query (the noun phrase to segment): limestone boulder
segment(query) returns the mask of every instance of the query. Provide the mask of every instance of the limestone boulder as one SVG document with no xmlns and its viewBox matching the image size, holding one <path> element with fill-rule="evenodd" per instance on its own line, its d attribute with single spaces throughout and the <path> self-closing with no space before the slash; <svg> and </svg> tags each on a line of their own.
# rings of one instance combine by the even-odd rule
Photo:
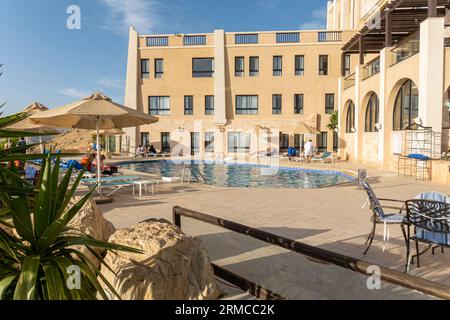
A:
<svg viewBox="0 0 450 320">
<path fill-rule="evenodd" d="M 216 283 L 208 255 L 201 241 L 183 234 L 179 228 L 164 220 L 148 220 L 130 228 L 116 231 L 110 238 L 110 242 L 128 246 L 142 250 L 144 254 L 139 254 L 124 252 L 108 252 L 104 261 L 115 271 L 115 275 L 102 265 L 101 272 L 124 300 L 208 300 L 220 298 L 221 293 Z"/>
<path fill-rule="evenodd" d="M 108 241 L 109 238 L 115 231 L 114 225 L 104 218 L 102 213 L 93 199 L 89 199 L 86 203 L 71 221 L 68 226 L 77 230 L 79 230 L 97 240 Z M 89 258 L 98 269 L 100 267 L 100 263 L 90 251 L 84 246 L 76 246 L 75 248 L 79 250 Z M 67 208 L 70 208 L 78 202 L 82 197 L 73 197 Z M 96 253 L 101 255 L 104 254 L 104 249 L 92 248 Z"/>
</svg>

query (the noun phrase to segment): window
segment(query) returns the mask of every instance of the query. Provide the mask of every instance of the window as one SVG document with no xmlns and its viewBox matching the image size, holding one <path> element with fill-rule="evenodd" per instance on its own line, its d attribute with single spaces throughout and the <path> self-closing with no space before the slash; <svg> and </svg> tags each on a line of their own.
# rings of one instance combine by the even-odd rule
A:
<svg viewBox="0 0 450 320">
<path fill-rule="evenodd" d="M 228 152 L 237 153 L 247 153 L 250 151 L 251 141 L 251 134 L 235 133 L 230 132 L 229 134 L 228 132 Z"/>
<path fill-rule="evenodd" d="M 164 72 L 164 66 L 163 59 L 155 59 L 155 78 L 163 78 Z"/>
<path fill-rule="evenodd" d="M 327 150 L 327 143 L 328 133 L 326 132 L 321 132 L 321 134 L 317 136 L 318 142 L 318 151 L 321 152 L 326 152 Z"/>
<path fill-rule="evenodd" d="M 319 58 L 319 75 L 328 75 L 328 55 L 320 55 Z"/>
<path fill-rule="evenodd" d="M 285 134 L 280 132 L 279 139 L 279 148 L 280 154 L 287 151 L 289 147 L 289 134 Z"/>
<path fill-rule="evenodd" d="M 331 114 L 334 112 L 335 106 L 335 95 L 333 94 L 326 94 L 325 97 L 325 113 L 327 114 Z"/>
<path fill-rule="evenodd" d="M 235 44 L 258 44 L 259 36 L 258 34 L 236 34 L 235 37 Z"/>
<path fill-rule="evenodd" d="M 149 78 L 150 76 L 150 70 L 149 59 L 141 59 L 141 78 L 144 79 Z"/>
<path fill-rule="evenodd" d="M 366 110 L 365 119 L 365 132 L 375 132 L 379 130 L 376 127 L 377 122 L 378 124 L 379 118 L 379 101 L 377 95 L 373 92 L 369 99 Z"/>
<path fill-rule="evenodd" d="M 164 46 L 168 46 L 168 38 L 167 36 L 163 36 L 161 37 L 148 37 L 147 40 L 147 46 L 152 47 Z"/>
<path fill-rule="evenodd" d="M 298 32 L 291 32 L 289 33 L 277 33 L 276 36 L 276 42 L 279 43 L 291 43 L 300 42 L 300 33 Z"/>
<path fill-rule="evenodd" d="M 193 115 L 193 111 L 194 107 L 193 102 L 193 96 L 185 96 L 184 99 L 184 115 Z"/>
<path fill-rule="evenodd" d="M 282 76 L 282 56 L 274 56 L 273 59 L 273 76 Z"/>
<path fill-rule="evenodd" d="M 304 74 L 304 55 L 296 55 L 295 58 L 295 75 L 298 76 L 303 76 Z"/>
<path fill-rule="evenodd" d="M 349 104 L 346 117 L 346 133 L 354 133 L 355 125 L 355 106 L 353 102 L 351 101 Z"/>
<path fill-rule="evenodd" d="M 349 54 L 345 54 L 344 59 L 344 75 L 346 76 L 350 75 L 351 71 L 351 56 Z"/>
<path fill-rule="evenodd" d="M 169 115 L 170 113 L 170 98 L 167 96 L 153 96 L 149 97 L 149 113 L 152 115 Z"/>
<path fill-rule="evenodd" d="M 412 124 L 414 123 L 414 119 L 418 117 L 419 92 L 417 86 L 411 80 L 407 80 L 401 87 L 396 97 L 394 108 L 393 123 L 393 130 L 397 131 L 404 130 Z"/>
<path fill-rule="evenodd" d="M 254 115 L 258 114 L 258 96 L 256 95 L 251 95 L 245 96 L 240 95 L 236 96 L 236 114 L 247 115 Z"/>
<path fill-rule="evenodd" d="M 235 76 L 238 77 L 243 77 L 244 75 L 244 67 L 245 61 L 244 57 L 235 57 Z"/>
<path fill-rule="evenodd" d="M 304 112 L 304 95 L 302 94 L 295 94 L 294 97 L 294 114 L 303 114 Z"/>
<path fill-rule="evenodd" d="M 249 61 L 250 67 L 249 65 L 250 74 L 249 72 L 250 77 L 259 76 L 259 57 L 250 57 Z"/>
<path fill-rule="evenodd" d="M 141 145 L 145 146 L 149 146 L 150 144 L 150 137 L 148 132 L 142 132 L 141 135 Z"/>
<path fill-rule="evenodd" d="M 214 133 L 210 132 L 206 132 L 205 135 L 205 152 L 212 153 L 214 152 Z"/>
<path fill-rule="evenodd" d="M 170 142 L 170 133 L 168 132 L 162 132 L 161 135 L 161 151 L 164 152 L 170 153 L 171 149 Z"/>
<path fill-rule="evenodd" d="M 282 112 L 282 95 L 278 94 L 274 94 L 272 98 L 272 114 L 281 114 Z"/>
<path fill-rule="evenodd" d="M 208 115 L 214 115 L 214 96 L 205 96 L 205 114 Z"/>
<path fill-rule="evenodd" d="M 196 132 L 191 132 L 191 155 L 193 156 L 199 153 L 200 151 L 200 133 Z"/>
<path fill-rule="evenodd" d="M 299 150 L 300 150 L 304 148 L 305 141 L 304 134 L 294 134 L 294 147 Z"/>
<path fill-rule="evenodd" d="M 214 59 L 212 58 L 193 58 L 193 77 L 213 77 L 214 71 Z"/>
</svg>

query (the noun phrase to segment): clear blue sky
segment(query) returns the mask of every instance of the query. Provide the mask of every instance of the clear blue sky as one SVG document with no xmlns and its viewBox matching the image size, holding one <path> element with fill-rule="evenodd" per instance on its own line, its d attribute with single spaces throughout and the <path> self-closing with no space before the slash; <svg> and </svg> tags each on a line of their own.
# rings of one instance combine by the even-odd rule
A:
<svg viewBox="0 0 450 320">
<path fill-rule="evenodd" d="M 0 0 L 0 64 L 4 64 L 0 81 L 0 103 L 7 102 L 3 110 L 6 114 L 18 112 L 35 100 L 51 108 L 76 100 L 95 91 L 101 91 L 119 102 L 123 102 L 127 52 L 127 34 L 129 25 L 133 24 L 140 33 L 170 33 L 209 32 L 220 27 L 228 31 L 242 31 L 308 29 L 317 29 L 325 27 L 325 16 L 326 0 L 143 0 Z M 79 5 L 81 12 L 81 30 L 69 30 L 66 26 L 68 5 Z"/>
</svg>

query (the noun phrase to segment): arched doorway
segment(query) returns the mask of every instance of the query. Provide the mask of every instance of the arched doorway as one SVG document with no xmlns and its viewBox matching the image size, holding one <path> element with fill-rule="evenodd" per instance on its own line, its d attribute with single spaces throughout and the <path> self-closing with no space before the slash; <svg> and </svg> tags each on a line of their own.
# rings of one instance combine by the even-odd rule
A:
<svg viewBox="0 0 450 320">
<path fill-rule="evenodd" d="M 415 83 L 411 80 L 406 80 L 401 86 L 398 91 L 395 100 L 394 104 L 393 119 L 393 130 L 396 131 L 404 130 L 414 123 L 414 119 L 418 118 L 419 114 L 419 94 L 418 89 Z"/>
<path fill-rule="evenodd" d="M 365 115 L 365 132 L 378 132 L 380 128 L 376 127 L 379 122 L 379 101 L 378 97 L 376 93 L 371 93 L 367 103 Z"/>
<path fill-rule="evenodd" d="M 346 133 L 354 133 L 355 131 L 355 105 L 353 101 L 351 100 L 347 102 L 346 124 Z"/>
</svg>

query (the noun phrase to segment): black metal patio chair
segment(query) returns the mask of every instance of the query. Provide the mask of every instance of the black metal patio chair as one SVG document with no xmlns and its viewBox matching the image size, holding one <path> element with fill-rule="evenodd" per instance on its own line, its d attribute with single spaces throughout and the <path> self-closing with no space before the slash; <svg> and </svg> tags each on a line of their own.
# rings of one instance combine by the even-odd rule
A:
<svg viewBox="0 0 450 320">
<path fill-rule="evenodd" d="M 406 246 L 406 263 L 405 272 L 408 272 L 411 261 L 413 257 L 410 252 L 410 246 L 411 240 L 415 242 L 417 263 L 417 267 L 420 267 L 420 256 L 432 247 L 434 255 L 434 248 L 439 248 L 450 247 L 450 203 L 431 200 L 419 199 L 415 199 L 406 201 L 406 217 L 402 225 L 402 230 L 405 238 Z M 419 242 L 428 244 L 428 248 L 424 252 L 419 252 Z"/>
<path fill-rule="evenodd" d="M 370 185 L 367 181 L 363 181 L 362 185 L 366 192 L 368 196 L 368 200 L 370 204 L 370 207 L 373 213 L 371 219 L 373 223 L 372 229 L 366 242 L 367 247 L 363 255 L 366 255 L 370 248 L 373 242 L 376 232 L 376 228 L 378 224 L 384 224 L 384 233 L 383 238 L 384 244 L 388 240 L 390 236 L 389 231 L 389 225 L 393 225 L 396 224 L 400 226 L 404 220 L 404 216 L 402 212 L 404 208 L 404 201 L 392 199 L 380 198 L 378 199 Z M 390 202 L 400 204 L 401 202 L 401 206 L 386 205 L 382 205 L 381 202 Z M 395 213 L 390 213 L 386 214 L 383 209 L 397 210 Z"/>
</svg>

